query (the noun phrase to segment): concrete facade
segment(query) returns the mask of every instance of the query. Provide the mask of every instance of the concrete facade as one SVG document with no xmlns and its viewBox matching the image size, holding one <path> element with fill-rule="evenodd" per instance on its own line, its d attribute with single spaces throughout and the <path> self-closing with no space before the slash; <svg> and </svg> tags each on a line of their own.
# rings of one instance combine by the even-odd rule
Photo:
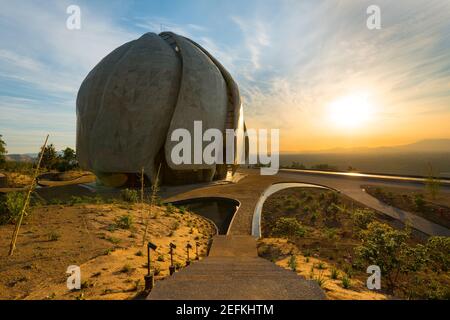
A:
<svg viewBox="0 0 450 320">
<path fill-rule="evenodd" d="M 116 49 L 99 62 L 84 80 L 79 90 L 77 100 L 77 154 L 80 165 L 85 169 L 92 170 L 105 185 L 118 186 L 129 184 L 140 172 L 143 167 L 147 177 L 152 182 L 161 163 L 160 177 L 164 183 L 178 184 L 208 181 L 224 178 L 227 169 L 226 165 L 188 164 L 175 165 L 170 158 L 172 147 L 177 143 L 170 140 L 171 133 L 178 128 L 188 129 L 193 136 L 194 121 L 202 121 L 203 131 L 213 127 L 222 131 L 243 126 L 241 102 L 237 85 L 224 67 L 203 48 L 191 40 L 170 32 L 165 32 L 160 34 L 146 33 L 138 39 L 127 43 Z"/>
</svg>

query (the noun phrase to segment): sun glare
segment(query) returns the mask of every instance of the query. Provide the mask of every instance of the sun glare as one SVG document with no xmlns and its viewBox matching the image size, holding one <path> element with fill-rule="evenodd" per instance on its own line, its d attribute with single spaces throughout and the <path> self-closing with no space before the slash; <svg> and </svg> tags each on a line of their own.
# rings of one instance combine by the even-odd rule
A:
<svg viewBox="0 0 450 320">
<path fill-rule="evenodd" d="M 356 128 L 362 126 L 368 122 L 373 112 L 371 103 L 370 103 L 368 94 L 364 93 L 358 93 L 338 98 L 328 106 L 328 114 L 331 122 L 336 126 L 343 128 Z"/>
</svg>

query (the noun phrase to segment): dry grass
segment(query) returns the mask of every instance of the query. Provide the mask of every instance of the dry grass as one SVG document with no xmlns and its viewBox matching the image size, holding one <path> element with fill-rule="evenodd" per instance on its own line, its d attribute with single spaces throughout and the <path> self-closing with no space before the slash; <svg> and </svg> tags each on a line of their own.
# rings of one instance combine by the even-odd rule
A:
<svg viewBox="0 0 450 320">
<path fill-rule="evenodd" d="M 7 257 L 7 249 L 13 229 L 12 225 L 0 226 L 0 299 L 129 299 L 135 297 L 142 288 L 144 274 L 146 274 L 146 247 L 141 245 L 144 228 L 140 218 L 141 204 L 126 206 L 118 204 L 79 204 L 72 206 L 51 205 L 34 208 L 22 227 L 17 244 L 17 249 L 13 257 Z M 152 261 L 160 272 L 156 280 L 168 275 L 168 245 L 171 241 L 177 244 L 174 260 L 182 265 L 185 261 L 185 245 L 189 242 L 200 242 L 200 254 L 205 255 L 207 243 L 214 230 L 210 223 L 198 216 L 189 213 L 182 215 L 176 211 L 169 214 L 164 207 L 155 207 L 159 217 L 151 219 L 148 230 L 148 239 L 158 245 L 157 252 L 153 252 Z M 77 265 L 81 267 L 83 285 L 81 291 L 69 292 L 66 286 L 66 270 L 69 265 Z M 134 221 L 129 229 L 118 228 L 116 224 L 120 217 L 131 215 Z M 171 235 L 171 227 L 175 222 L 179 224 L 178 229 Z M 120 272 L 125 265 L 129 265 L 129 272 Z M 159 255 L 165 257 L 164 261 L 156 261 Z M 191 234 L 191 223 L 196 226 Z"/>
</svg>

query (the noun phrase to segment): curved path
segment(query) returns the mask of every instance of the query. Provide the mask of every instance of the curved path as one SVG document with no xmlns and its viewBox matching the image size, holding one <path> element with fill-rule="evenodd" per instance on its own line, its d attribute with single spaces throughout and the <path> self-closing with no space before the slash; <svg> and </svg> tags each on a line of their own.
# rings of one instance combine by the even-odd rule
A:
<svg viewBox="0 0 450 320">
<path fill-rule="evenodd" d="M 304 182 L 321 184 L 337 190 L 345 195 L 366 206 L 383 213 L 391 217 L 404 223 L 409 222 L 413 228 L 418 230 L 428 235 L 450 236 L 450 230 L 445 227 L 429 221 L 417 215 L 388 205 L 366 193 L 361 187 L 361 185 L 368 184 L 379 186 L 399 186 L 411 188 L 419 190 L 423 190 L 423 183 L 413 180 L 395 180 L 391 177 L 387 178 L 368 177 L 348 176 L 338 176 L 330 174 L 297 172 L 294 170 L 282 170 L 277 176 L 289 178 L 300 179 Z M 447 192 L 450 198 L 450 187 L 444 186 L 442 192 Z"/>
<path fill-rule="evenodd" d="M 254 211 L 252 225 L 252 236 L 259 238 L 261 237 L 261 217 L 263 206 L 268 197 L 277 192 L 289 188 L 297 188 L 302 187 L 315 188 L 330 189 L 326 187 L 313 184 L 293 182 L 288 182 L 286 183 L 278 183 L 271 185 L 265 190 L 263 194 L 259 199 Z"/>
<path fill-rule="evenodd" d="M 211 197 L 226 197 L 238 200 L 241 204 L 229 226 L 227 235 L 214 236 L 209 256 L 178 272 L 168 279 L 158 283 L 146 299 L 216 300 L 235 299 L 326 299 L 325 295 L 316 282 L 300 277 L 295 273 L 283 269 L 257 255 L 256 237 L 252 237 L 252 221 L 257 220 L 253 225 L 259 227 L 259 216 L 254 214 L 261 210 L 265 199 L 273 193 L 286 187 L 324 187 L 337 190 L 363 204 L 402 221 L 410 219 L 413 227 L 428 234 L 437 235 L 450 235 L 449 230 L 409 213 L 385 205 L 361 190 L 361 185 L 369 183 L 378 185 L 411 184 L 417 188 L 424 187 L 417 182 L 385 180 L 363 177 L 352 177 L 301 172 L 283 171 L 275 176 L 260 176 L 257 170 L 241 170 L 248 176 L 234 184 L 209 186 L 178 192 L 174 197 L 173 192 L 166 195 L 166 202 L 192 198 Z"/>
<path fill-rule="evenodd" d="M 412 180 L 395 180 L 391 177 L 387 179 L 379 177 L 344 175 L 338 175 L 322 173 L 315 173 L 292 170 L 281 170 L 277 175 L 271 176 L 259 176 L 259 170 L 247 169 L 240 172 L 248 175 L 236 184 L 219 185 L 201 188 L 178 194 L 169 198 L 170 201 L 199 197 L 219 196 L 232 198 L 241 202 L 241 206 L 237 212 L 229 231 L 229 235 L 250 235 L 252 232 L 252 223 L 254 210 L 257 205 L 258 201 L 268 187 L 274 183 L 285 182 L 296 182 L 314 184 L 325 186 L 337 190 L 347 196 L 364 205 L 387 215 L 402 222 L 409 221 L 412 227 L 428 235 L 433 235 L 450 236 L 450 230 L 409 212 L 387 205 L 366 193 L 361 187 L 361 185 L 368 184 L 379 186 L 400 186 L 419 189 L 423 189 L 423 183 Z M 443 186 L 441 191 L 450 194 L 450 186 Z"/>
</svg>

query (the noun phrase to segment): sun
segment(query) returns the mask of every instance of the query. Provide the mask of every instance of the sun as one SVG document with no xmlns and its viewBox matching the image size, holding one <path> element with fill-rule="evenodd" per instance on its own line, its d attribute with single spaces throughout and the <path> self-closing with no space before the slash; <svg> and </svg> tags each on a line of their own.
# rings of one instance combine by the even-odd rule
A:
<svg viewBox="0 0 450 320">
<path fill-rule="evenodd" d="M 329 120 L 336 126 L 340 128 L 358 128 L 366 124 L 371 118 L 373 111 L 373 107 L 369 100 L 369 95 L 366 93 L 357 93 L 345 96 L 344 96 L 337 99 L 328 105 L 328 112 Z"/>
</svg>

